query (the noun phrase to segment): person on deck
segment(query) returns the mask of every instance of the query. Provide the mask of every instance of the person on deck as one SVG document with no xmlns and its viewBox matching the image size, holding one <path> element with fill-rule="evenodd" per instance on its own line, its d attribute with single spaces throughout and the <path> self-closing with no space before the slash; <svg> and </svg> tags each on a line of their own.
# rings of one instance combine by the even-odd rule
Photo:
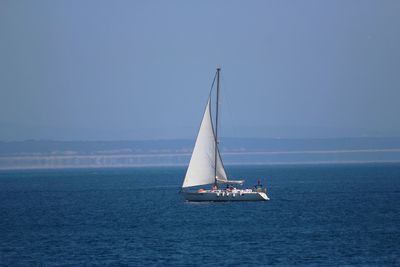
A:
<svg viewBox="0 0 400 267">
<path fill-rule="evenodd" d="M 260 179 L 258 179 L 257 183 L 258 184 L 253 187 L 255 187 L 255 191 L 260 192 L 262 191 L 262 185 Z"/>
</svg>

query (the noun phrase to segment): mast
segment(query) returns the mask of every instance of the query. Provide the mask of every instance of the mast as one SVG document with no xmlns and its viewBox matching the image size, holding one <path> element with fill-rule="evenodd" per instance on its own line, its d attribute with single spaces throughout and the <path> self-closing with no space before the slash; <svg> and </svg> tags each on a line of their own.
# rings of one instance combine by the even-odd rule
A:
<svg viewBox="0 0 400 267">
<path fill-rule="evenodd" d="M 218 121 L 219 103 L 219 98 L 220 80 L 220 72 L 221 68 L 218 67 L 217 70 L 217 86 L 216 105 L 216 116 L 215 135 L 215 148 L 214 167 L 215 167 L 214 171 L 214 175 L 215 179 L 214 186 L 217 186 L 217 169 L 218 143 Z"/>
</svg>

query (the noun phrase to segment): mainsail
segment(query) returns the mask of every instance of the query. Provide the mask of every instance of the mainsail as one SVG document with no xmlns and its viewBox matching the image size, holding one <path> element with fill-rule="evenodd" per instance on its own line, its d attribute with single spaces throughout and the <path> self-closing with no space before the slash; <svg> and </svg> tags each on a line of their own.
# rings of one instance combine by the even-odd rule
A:
<svg viewBox="0 0 400 267">
<path fill-rule="evenodd" d="M 206 107 L 198 134 L 193 152 L 182 187 L 184 188 L 201 185 L 214 183 L 216 179 L 219 181 L 227 181 L 227 176 L 218 150 L 217 152 L 217 163 L 216 178 L 215 175 L 215 155 L 216 151 L 215 147 L 216 143 L 214 131 L 212 122 L 210 106 L 211 98 L 209 98 Z"/>
</svg>

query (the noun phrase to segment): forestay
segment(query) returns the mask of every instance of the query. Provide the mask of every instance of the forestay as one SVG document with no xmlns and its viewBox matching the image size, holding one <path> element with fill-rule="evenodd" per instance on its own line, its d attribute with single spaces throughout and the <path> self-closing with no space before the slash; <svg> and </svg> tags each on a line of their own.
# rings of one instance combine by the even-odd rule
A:
<svg viewBox="0 0 400 267">
<path fill-rule="evenodd" d="M 201 185 L 215 183 L 215 146 L 216 145 L 214 132 L 211 115 L 210 104 L 211 100 L 209 97 L 206 107 L 201 124 L 198 134 L 193 152 L 182 187 L 184 188 Z M 217 181 L 227 181 L 227 176 L 218 150 L 217 161 Z"/>
</svg>

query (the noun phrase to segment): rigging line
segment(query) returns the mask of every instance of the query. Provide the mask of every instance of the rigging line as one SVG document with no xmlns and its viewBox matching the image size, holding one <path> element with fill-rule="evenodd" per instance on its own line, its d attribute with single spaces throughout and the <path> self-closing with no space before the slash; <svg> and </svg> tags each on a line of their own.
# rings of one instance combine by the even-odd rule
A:
<svg viewBox="0 0 400 267">
<path fill-rule="evenodd" d="M 227 100 L 226 96 L 228 96 L 226 88 L 228 88 L 228 86 L 226 86 L 225 79 L 225 75 L 220 75 L 220 88 L 223 87 L 224 89 L 219 91 L 219 103 L 224 103 L 224 100 Z M 222 167 L 224 170 L 227 178 L 229 176 L 225 167 L 223 160 L 221 156 L 221 146 L 218 146 L 218 151 L 219 157 L 221 161 Z M 219 112 L 219 116 L 220 118 L 224 118 L 224 111 L 220 109 Z M 219 132 L 220 140 L 222 136 L 221 132 L 224 132 L 222 131 L 220 130 L 224 128 L 222 127 L 220 122 Z M 226 101 L 224 105 L 224 106 L 228 106 L 228 111 L 230 111 L 229 106 Z M 225 131 L 225 132 L 229 132 L 229 130 Z M 222 95 L 221 93 L 223 91 Z M 221 144 L 221 142 L 218 143 Z M 225 121 L 227 120 L 222 120 Z"/>
<path fill-rule="evenodd" d="M 217 75 L 217 70 L 214 76 L 212 84 L 210 89 L 209 96 L 211 98 L 212 89 L 213 89 L 216 79 Z"/>
<path fill-rule="evenodd" d="M 209 98 L 210 102 L 209 109 L 210 111 L 211 123 L 213 130 L 213 134 L 214 132 L 214 128 L 212 116 L 212 110 L 213 112 L 212 105 L 212 90 L 214 86 L 218 73 L 218 69 L 215 73 L 211 87 L 208 98 Z"/>
</svg>

